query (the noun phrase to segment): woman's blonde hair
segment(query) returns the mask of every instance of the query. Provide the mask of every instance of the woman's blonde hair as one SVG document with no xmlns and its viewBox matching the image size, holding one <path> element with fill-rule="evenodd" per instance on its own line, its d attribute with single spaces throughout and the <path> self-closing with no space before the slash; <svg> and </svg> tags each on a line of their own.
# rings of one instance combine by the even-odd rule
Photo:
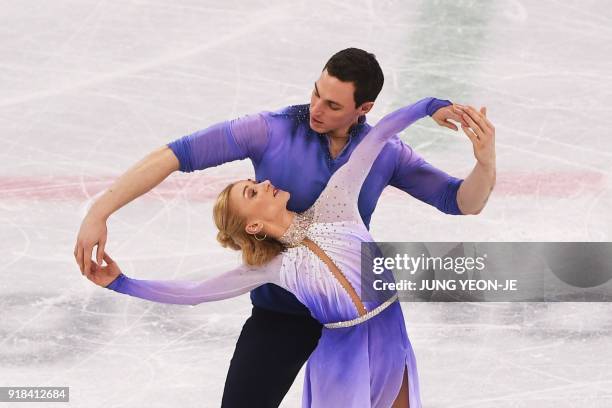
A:
<svg viewBox="0 0 612 408">
<path fill-rule="evenodd" d="M 245 231 L 246 221 L 243 217 L 239 216 L 235 210 L 230 209 L 230 192 L 235 183 L 226 186 L 217 197 L 213 210 L 213 215 L 214 221 L 219 231 L 217 235 L 217 241 L 224 247 L 228 247 L 235 250 L 241 250 L 244 263 L 255 266 L 267 263 L 286 248 L 280 242 L 273 238 L 267 237 L 263 240 L 257 240 L 253 235 L 249 234 Z"/>
</svg>

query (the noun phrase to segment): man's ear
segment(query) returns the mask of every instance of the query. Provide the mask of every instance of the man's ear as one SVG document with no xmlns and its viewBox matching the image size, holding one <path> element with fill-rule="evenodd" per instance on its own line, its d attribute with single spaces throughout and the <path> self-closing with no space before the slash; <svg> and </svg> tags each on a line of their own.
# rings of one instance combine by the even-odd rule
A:
<svg viewBox="0 0 612 408">
<path fill-rule="evenodd" d="M 359 108 L 360 111 L 359 116 L 367 114 L 372 108 L 374 104 L 374 102 L 364 102 Z"/>
<path fill-rule="evenodd" d="M 256 221 L 246 225 L 245 230 L 247 233 L 253 235 L 259 233 L 263 228 L 263 223 L 259 222 L 260 221 Z"/>
</svg>

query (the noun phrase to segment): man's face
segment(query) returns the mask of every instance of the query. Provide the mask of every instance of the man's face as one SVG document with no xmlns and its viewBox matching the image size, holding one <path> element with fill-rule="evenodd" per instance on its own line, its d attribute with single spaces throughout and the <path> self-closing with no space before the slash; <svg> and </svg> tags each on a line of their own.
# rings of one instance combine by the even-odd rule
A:
<svg viewBox="0 0 612 408">
<path fill-rule="evenodd" d="M 342 82 L 339 79 L 328 74 L 327 70 L 323 70 L 320 77 L 315 83 L 311 96 L 310 109 L 310 127 L 318 133 L 326 133 L 350 127 L 357 119 L 360 115 L 364 114 L 371 109 L 372 102 L 366 102 L 359 107 L 355 107 L 354 93 L 355 87 L 352 82 Z"/>
</svg>

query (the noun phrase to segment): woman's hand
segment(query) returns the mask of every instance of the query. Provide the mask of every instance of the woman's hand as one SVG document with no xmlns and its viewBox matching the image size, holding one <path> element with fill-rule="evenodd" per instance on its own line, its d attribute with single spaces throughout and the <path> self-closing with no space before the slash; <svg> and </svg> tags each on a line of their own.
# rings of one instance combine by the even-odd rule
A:
<svg viewBox="0 0 612 408">
<path fill-rule="evenodd" d="M 462 116 L 462 112 L 456 110 L 455 107 L 460 105 L 453 104 L 440 108 L 432 115 L 432 119 L 439 125 L 450 129 L 458 132 L 458 127 L 450 120 L 454 121 L 464 126 L 468 126 L 468 123 L 464 120 Z"/>
<path fill-rule="evenodd" d="M 109 255 L 105 252 L 103 255 L 103 259 L 106 263 L 106 266 L 101 266 L 96 263 L 92 261 L 91 266 L 91 273 L 85 273 L 85 276 L 91 281 L 97 285 L 102 287 L 106 287 L 122 273 L 120 269 L 116 263 L 111 259 Z"/>
</svg>

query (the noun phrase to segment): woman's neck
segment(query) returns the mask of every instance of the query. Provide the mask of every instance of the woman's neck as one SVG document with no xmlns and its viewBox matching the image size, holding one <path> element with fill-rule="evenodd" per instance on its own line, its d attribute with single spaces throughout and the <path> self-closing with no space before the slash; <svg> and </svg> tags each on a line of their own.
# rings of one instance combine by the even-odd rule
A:
<svg viewBox="0 0 612 408">
<path fill-rule="evenodd" d="M 287 230 L 293 221 L 296 213 L 288 210 L 282 213 L 282 215 L 279 220 L 272 223 L 268 223 L 263 229 L 263 233 L 272 238 L 279 239 Z"/>
</svg>

